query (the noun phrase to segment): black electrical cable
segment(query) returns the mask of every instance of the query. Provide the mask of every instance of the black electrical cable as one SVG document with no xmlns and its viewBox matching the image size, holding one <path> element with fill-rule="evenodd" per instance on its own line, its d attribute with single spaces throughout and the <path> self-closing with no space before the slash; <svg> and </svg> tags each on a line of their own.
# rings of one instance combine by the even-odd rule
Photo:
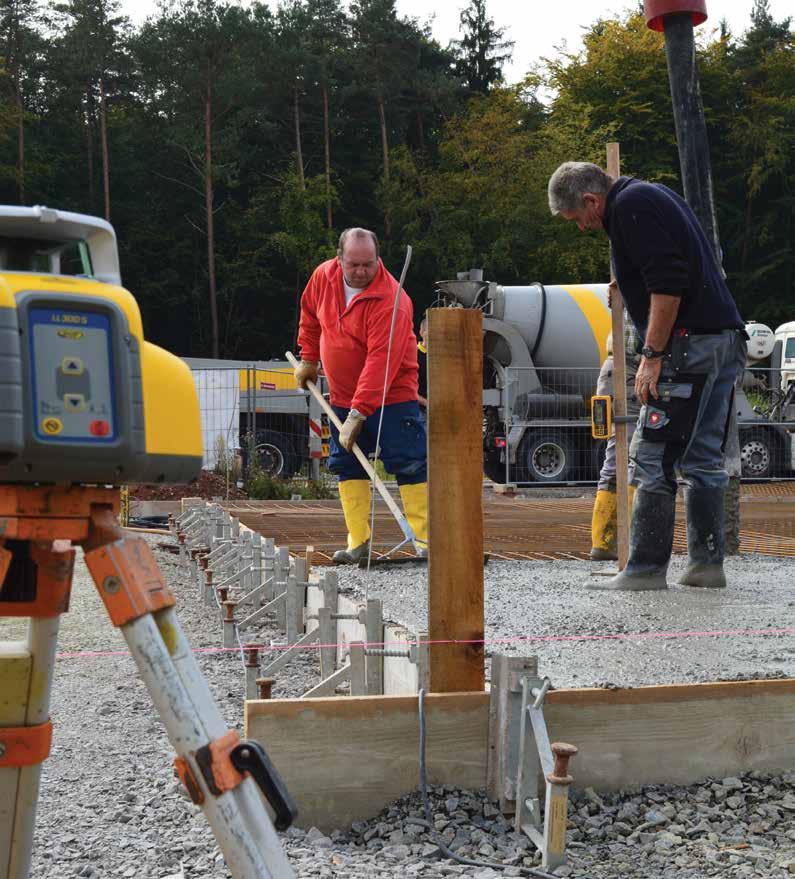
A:
<svg viewBox="0 0 795 879">
<path fill-rule="evenodd" d="M 510 865 L 487 861 L 480 861 L 463 857 L 452 851 L 446 846 L 441 835 L 434 827 L 427 789 L 425 752 L 426 734 L 426 727 L 424 706 L 425 690 L 419 689 L 419 762 L 420 788 L 426 820 L 412 817 L 407 821 L 427 828 L 431 837 L 445 856 L 463 865 L 481 867 L 488 867 L 499 870 L 505 869 Z M 523 875 L 535 877 L 542 879 L 556 879 L 552 875 L 542 870 L 526 867 L 519 867 Z"/>
</svg>

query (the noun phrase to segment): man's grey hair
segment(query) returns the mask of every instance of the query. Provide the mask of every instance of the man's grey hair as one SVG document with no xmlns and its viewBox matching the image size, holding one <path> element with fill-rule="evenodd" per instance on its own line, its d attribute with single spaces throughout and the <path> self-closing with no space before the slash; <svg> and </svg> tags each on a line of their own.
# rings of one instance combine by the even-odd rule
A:
<svg viewBox="0 0 795 879">
<path fill-rule="evenodd" d="M 567 162 L 560 165 L 550 178 L 548 185 L 548 197 L 551 214 L 557 215 L 563 212 L 570 213 L 583 207 L 583 197 L 585 193 L 605 194 L 609 191 L 614 181 L 602 168 L 592 163 L 580 162 Z"/>
<path fill-rule="evenodd" d="M 369 239 L 373 242 L 375 249 L 376 257 L 380 257 L 380 247 L 378 239 L 376 235 L 373 231 L 364 228 L 356 227 L 351 227 L 342 231 L 339 240 L 337 252 L 338 257 L 342 257 L 345 245 L 349 238 L 362 239 Z"/>
</svg>

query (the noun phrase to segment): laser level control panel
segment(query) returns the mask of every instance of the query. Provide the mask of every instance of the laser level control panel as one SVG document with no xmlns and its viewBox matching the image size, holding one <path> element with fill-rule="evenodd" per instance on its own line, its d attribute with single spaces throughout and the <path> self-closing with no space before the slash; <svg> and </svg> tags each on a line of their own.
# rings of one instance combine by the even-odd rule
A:
<svg viewBox="0 0 795 879">
<path fill-rule="evenodd" d="M 30 374 L 34 416 L 33 428 L 38 439 L 59 442 L 81 442 L 89 444 L 106 444 L 114 442 L 117 437 L 113 375 L 113 354 L 110 322 L 108 316 L 97 312 L 35 307 L 29 310 L 29 340 Z"/>
</svg>

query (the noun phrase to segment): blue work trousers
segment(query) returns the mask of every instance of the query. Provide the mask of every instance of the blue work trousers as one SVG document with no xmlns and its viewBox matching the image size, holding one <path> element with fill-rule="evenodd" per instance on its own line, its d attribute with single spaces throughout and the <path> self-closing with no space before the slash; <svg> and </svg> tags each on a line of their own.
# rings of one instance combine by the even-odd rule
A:
<svg viewBox="0 0 795 879">
<path fill-rule="evenodd" d="M 735 382 L 745 364 L 746 342 L 742 330 L 727 330 L 720 333 L 690 336 L 685 365 L 676 370 L 669 354 L 664 358 L 658 390 L 661 398 L 642 406 L 630 448 L 630 482 L 648 492 L 674 495 L 677 490 L 677 477 L 692 488 L 726 488 L 729 476 L 724 465 L 724 446 Z"/>
<path fill-rule="evenodd" d="M 427 437 L 425 420 L 421 416 L 417 400 L 383 406 L 383 422 L 381 428 L 379 457 L 388 473 L 395 476 L 398 485 L 423 483 L 427 481 Z M 331 439 L 328 463 L 330 471 L 339 477 L 340 481 L 369 478 L 360 463 L 353 454 L 345 451 L 339 444 L 339 430 L 331 423 Z M 367 457 L 372 456 L 375 452 L 379 421 L 381 412 L 380 408 L 367 418 L 356 442 Z M 334 406 L 334 410 L 343 423 L 350 409 Z"/>
</svg>

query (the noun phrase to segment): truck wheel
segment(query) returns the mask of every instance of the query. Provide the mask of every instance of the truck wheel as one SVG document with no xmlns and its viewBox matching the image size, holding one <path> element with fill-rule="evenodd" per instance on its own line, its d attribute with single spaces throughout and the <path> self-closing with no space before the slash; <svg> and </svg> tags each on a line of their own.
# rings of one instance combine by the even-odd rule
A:
<svg viewBox="0 0 795 879">
<path fill-rule="evenodd" d="M 485 476 L 497 484 L 505 484 L 506 480 L 506 469 L 504 461 L 500 461 L 499 455 L 494 455 L 484 454 L 483 467 Z"/>
<path fill-rule="evenodd" d="M 516 474 L 516 482 L 543 482 L 553 483 L 571 481 L 575 471 L 575 453 L 573 443 L 561 434 L 548 432 L 540 433 L 530 433 L 526 433 L 520 444 L 517 455 Z"/>
<path fill-rule="evenodd" d="M 284 434 L 274 431 L 257 431 L 256 438 L 256 444 L 253 451 L 253 464 L 269 475 L 284 478 L 292 476 L 296 471 L 296 456 L 290 439 Z"/>
<path fill-rule="evenodd" d="M 753 429 L 748 431 L 742 431 L 740 435 L 740 445 L 741 473 L 743 478 L 760 479 L 767 478 L 773 475 L 775 468 L 775 455 L 777 448 L 775 441 L 768 430 Z"/>
</svg>

